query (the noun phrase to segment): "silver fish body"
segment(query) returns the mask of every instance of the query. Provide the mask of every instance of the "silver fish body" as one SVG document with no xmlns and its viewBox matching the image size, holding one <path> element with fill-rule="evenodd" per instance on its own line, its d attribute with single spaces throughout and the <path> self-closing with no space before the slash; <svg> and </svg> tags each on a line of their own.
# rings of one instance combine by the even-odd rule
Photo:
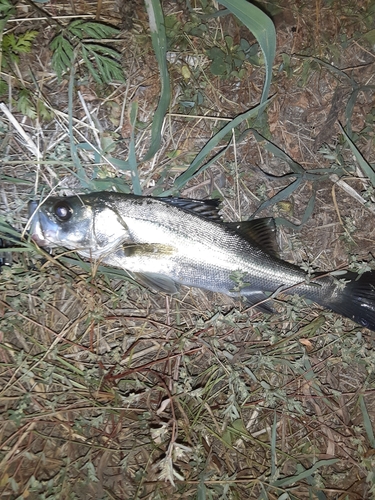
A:
<svg viewBox="0 0 375 500">
<path fill-rule="evenodd" d="M 177 198 L 154 198 L 108 192 L 101 192 L 76 196 L 57 198 L 47 198 L 37 210 L 35 202 L 30 202 L 31 236 L 40 246 L 61 246 L 75 250 L 81 255 L 130 272 L 140 281 L 155 289 L 175 293 L 180 285 L 203 288 L 232 296 L 243 295 L 251 305 L 267 300 L 269 294 L 282 289 L 289 293 L 298 293 L 326 307 L 345 315 L 370 328 L 375 330 L 375 302 L 374 289 L 375 279 L 372 273 L 366 273 L 360 278 L 349 272 L 342 276 L 348 283 L 343 285 L 330 275 L 308 282 L 306 273 L 298 267 L 278 258 L 275 240 L 275 228 L 273 219 L 269 218 L 237 223 L 224 223 L 218 215 L 218 202 L 214 200 L 189 200 Z M 263 302 L 263 309 L 271 309 Z"/>
</svg>

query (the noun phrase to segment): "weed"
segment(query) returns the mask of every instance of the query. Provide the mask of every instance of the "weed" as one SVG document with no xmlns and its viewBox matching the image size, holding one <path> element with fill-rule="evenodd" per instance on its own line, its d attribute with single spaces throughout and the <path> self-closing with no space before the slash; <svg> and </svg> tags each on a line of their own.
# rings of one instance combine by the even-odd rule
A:
<svg viewBox="0 0 375 500">
<path fill-rule="evenodd" d="M 259 48 L 259 44 L 256 43 L 251 46 L 246 40 L 242 39 L 239 45 L 235 45 L 231 36 L 227 36 L 223 39 L 225 44 L 223 48 L 219 47 L 212 47 L 207 52 L 208 57 L 211 59 L 210 70 L 213 75 L 228 78 L 232 76 L 236 77 L 240 79 L 245 75 L 245 71 L 242 67 L 245 61 L 247 60 L 255 65 L 259 65 L 260 61 L 258 56 Z"/>
<path fill-rule="evenodd" d="M 70 71 L 76 60 L 82 57 L 90 74 L 98 84 L 109 83 L 114 80 L 125 81 L 119 60 L 120 55 L 119 52 L 105 44 L 99 42 L 103 39 L 113 37 L 119 33 L 118 29 L 99 22 L 86 21 L 78 19 L 73 21 L 59 33 L 54 38 L 50 43 L 50 47 L 53 52 L 52 61 L 52 65 L 60 79 L 65 72 Z"/>
</svg>

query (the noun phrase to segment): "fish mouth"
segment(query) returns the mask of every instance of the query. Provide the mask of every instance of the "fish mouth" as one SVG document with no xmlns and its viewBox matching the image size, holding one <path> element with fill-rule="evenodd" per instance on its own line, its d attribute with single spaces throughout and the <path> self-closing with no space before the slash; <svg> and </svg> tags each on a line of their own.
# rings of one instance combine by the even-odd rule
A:
<svg viewBox="0 0 375 500">
<path fill-rule="evenodd" d="M 38 246 L 42 247 L 47 246 L 50 244 L 45 235 L 42 229 L 40 218 L 40 212 L 38 212 L 38 208 L 39 204 L 35 201 L 30 201 L 28 205 L 28 210 L 30 226 L 30 237 Z"/>
</svg>

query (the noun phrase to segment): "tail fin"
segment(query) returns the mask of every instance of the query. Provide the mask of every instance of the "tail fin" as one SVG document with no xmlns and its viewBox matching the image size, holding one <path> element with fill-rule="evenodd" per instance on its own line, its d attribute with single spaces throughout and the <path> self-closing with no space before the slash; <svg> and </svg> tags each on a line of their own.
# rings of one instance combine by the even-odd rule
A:
<svg viewBox="0 0 375 500">
<path fill-rule="evenodd" d="M 334 311 L 348 317 L 363 326 L 371 330 L 375 331 L 375 271 L 371 271 L 359 275 L 353 272 L 346 273 L 343 277 L 346 280 L 350 280 L 341 291 L 336 288 L 335 299 L 326 305 Z"/>
</svg>

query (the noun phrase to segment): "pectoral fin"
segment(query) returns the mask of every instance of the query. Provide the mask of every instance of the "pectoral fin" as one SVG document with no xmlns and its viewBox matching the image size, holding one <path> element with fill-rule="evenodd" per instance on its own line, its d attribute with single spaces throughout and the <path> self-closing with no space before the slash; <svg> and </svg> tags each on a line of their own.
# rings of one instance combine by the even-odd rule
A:
<svg viewBox="0 0 375 500">
<path fill-rule="evenodd" d="M 154 263 L 155 268 L 160 268 L 160 260 L 169 258 L 176 253 L 176 249 L 172 245 L 160 244 L 157 243 L 153 244 L 141 243 L 143 244 L 133 244 L 131 243 L 122 245 L 122 257 L 125 257 L 124 262 L 124 267 L 130 269 L 138 268 L 142 269 L 144 263 L 147 263 L 147 268 L 152 269 Z M 135 280 L 154 291 L 159 291 L 174 294 L 178 292 L 178 287 L 174 280 L 158 272 L 146 272 L 132 271 Z"/>
<path fill-rule="evenodd" d="M 162 258 L 173 255 L 176 251 L 175 247 L 171 245 L 162 244 L 154 243 L 156 244 L 141 243 L 143 244 L 132 243 L 122 245 L 123 254 L 128 258 L 140 257 L 151 258 Z"/>
</svg>

